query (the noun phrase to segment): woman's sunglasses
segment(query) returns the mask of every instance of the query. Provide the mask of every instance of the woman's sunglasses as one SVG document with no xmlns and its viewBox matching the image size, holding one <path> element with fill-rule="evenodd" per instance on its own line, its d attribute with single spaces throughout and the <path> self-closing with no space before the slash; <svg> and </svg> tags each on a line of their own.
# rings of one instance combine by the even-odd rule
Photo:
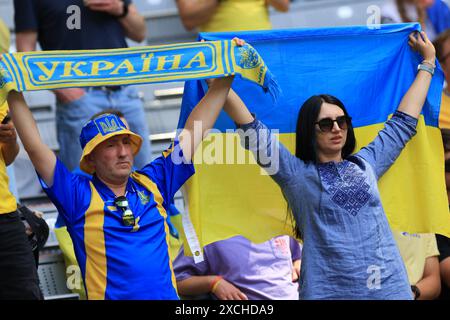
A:
<svg viewBox="0 0 450 320">
<path fill-rule="evenodd" d="M 344 115 L 345 116 L 340 116 L 333 120 L 334 119 L 328 118 L 324 118 L 314 124 L 318 124 L 319 127 L 322 132 L 331 132 L 333 128 L 335 122 L 337 123 L 340 129 L 345 130 L 350 126 L 351 122 L 351 117 Z"/>
</svg>

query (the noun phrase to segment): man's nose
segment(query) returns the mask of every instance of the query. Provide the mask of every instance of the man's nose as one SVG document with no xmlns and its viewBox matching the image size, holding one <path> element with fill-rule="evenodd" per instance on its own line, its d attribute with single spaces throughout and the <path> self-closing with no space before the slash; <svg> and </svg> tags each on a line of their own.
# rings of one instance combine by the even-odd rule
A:
<svg viewBox="0 0 450 320">
<path fill-rule="evenodd" d="M 127 145 L 122 143 L 119 143 L 118 148 L 119 157 L 120 156 L 126 156 L 127 154 Z"/>
</svg>

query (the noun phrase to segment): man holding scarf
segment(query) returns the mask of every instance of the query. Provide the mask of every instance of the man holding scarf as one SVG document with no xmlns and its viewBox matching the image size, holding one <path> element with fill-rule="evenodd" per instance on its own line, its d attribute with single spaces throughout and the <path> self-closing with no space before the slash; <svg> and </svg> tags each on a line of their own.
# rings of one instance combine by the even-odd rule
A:
<svg viewBox="0 0 450 320">
<path fill-rule="evenodd" d="M 17 51 L 34 51 L 38 42 L 43 50 L 79 50 L 127 48 L 126 37 L 137 42 L 141 42 L 145 39 L 146 31 L 145 19 L 139 14 L 134 4 L 129 0 L 14 0 L 15 14 L 16 42 Z M 106 109 L 115 108 L 121 111 L 129 121 L 131 129 L 144 139 L 139 155 L 137 155 L 135 165 L 139 169 L 151 160 L 151 156 L 148 127 L 142 102 L 135 87 L 117 85 L 97 87 L 57 89 L 53 91 L 56 97 L 56 125 L 59 148 L 59 157 L 69 170 L 77 168 L 81 150 L 77 144 L 77 140 L 82 126 L 88 121 L 91 116 Z"/>
</svg>

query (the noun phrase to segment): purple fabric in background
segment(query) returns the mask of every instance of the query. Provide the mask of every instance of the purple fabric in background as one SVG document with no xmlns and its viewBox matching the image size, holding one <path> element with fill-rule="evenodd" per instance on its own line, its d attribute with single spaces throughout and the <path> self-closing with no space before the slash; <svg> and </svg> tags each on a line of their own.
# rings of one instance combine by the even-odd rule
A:
<svg viewBox="0 0 450 320">
<path fill-rule="evenodd" d="M 183 280 L 193 276 L 219 275 L 240 289 L 251 300 L 270 300 L 275 299 L 298 300 L 298 282 L 292 282 L 293 261 L 301 259 L 301 248 L 297 241 L 287 236 L 279 236 L 260 244 L 254 244 L 242 236 L 237 236 L 210 244 L 204 247 L 204 261 L 196 265 L 192 257 L 185 256 L 182 248 L 174 263 L 174 269 L 177 281 Z"/>
</svg>

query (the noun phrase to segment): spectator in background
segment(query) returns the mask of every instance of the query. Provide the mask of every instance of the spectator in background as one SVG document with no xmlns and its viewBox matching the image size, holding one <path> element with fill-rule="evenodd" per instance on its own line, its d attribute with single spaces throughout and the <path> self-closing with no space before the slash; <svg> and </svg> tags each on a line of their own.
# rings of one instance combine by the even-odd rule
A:
<svg viewBox="0 0 450 320">
<path fill-rule="evenodd" d="M 249 0 L 245 1 L 239 0 L 176 0 L 182 22 L 187 30 L 198 28 L 200 32 L 242 31 L 245 30 L 258 30 L 271 29 L 272 27 L 270 22 L 268 6 L 270 5 L 279 11 L 286 12 L 289 10 L 289 0 Z"/>
<path fill-rule="evenodd" d="M 25 228 L 18 214 L 16 199 L 9 189 L 8 182 L 8 176 L 5 168 L 13 162 L 19 151 L 19 146 L 17 142 L 15 129 L 13 123 L 7 118 L 8 108 L 6 101 L 0 108 L 0 200 L 0 300 L 25 299 L 43 299 L 39 286 L 39 282 L 33 254 L 25 232 Z M 8 52 L 9 48 L 9 31 L 6 25 L 0 19 L 0 53 Z"/>
<path fill-rule="evenodd" d="M 242 236 L 237 236 L 212 243 L 204 247 L 204 262 L 195 263 L 193 257 L 185 256 L 183 247 L 174 262 L 174 270 L 177 280 L 178 291 L 180 295 L 189 297 L 212 294 L 211 298 L 222 300 L 299 300 L 298 281 L 300 270 L 301 249 L 299 243 L 294 239 L 287 236 L 279 236 L 260 244 L 254 244 Z"/>
<path fill-rule="evenodd" d="M 411 234 L 404 232 L 392 231 L 398 246 L 407 271 L 408 277 L 415 300 L 431 300 L 435 299 L 439 296 L 441 288 L 440 282 L 439 259 L 438 261 L 439 252 L 437 246 L 436 239 L 434 234 Z"/>
<path fill-rule="evenodd" d="M 441 0 L 391 0 L 383 6 L 381 11 L 382 15 L 382 23 L 396 23 L 419 22 L 431 41 L 435 39 L 437 35 L 450 27 L 450 10 L 447 4 Z"/>
<path fill-rule="evenodd" d="M 10 42 L 10 37 L 9 30 L 5 23 L 0 19 L 0 53 L 5 53 L 9 52 Z M 11 192 L 18 201 L 19 196 L 15 178 L 14 163 L 13 163 L 6 167 L 8 177 L 9 179 L 9 188 Z"/>
<path fill-rule="evenodd" d="M 144 41 L 146 33 L 146 25 L 144 19 L 138 12 L 134 4 L 129 0 L 14 0 L 15 14 L 16 42 L 18 51 L 31 51 L 36 50 L 37 40 L 43 50 L 113 49 L 127 47 L 126 37 L 138 42 Z M 140 168 L 151 161 L 151 155 L 148 128 L 142 102 L 134 86 L 110 86 L 83 88 L 70 88 L 53 90 L 57 100 L 56 111 L 56 118 L 57 136 L 60 149 L 59 156 L 69 170 L 74 170 L 78 165 L 82 151 L 78 143 L 78 138 L 82 127 L 90 118 L 94 114 L 108 108 L 116 108 L 123 112 L 129 121 L 130 128 L 144 139 L 141 150 L 135 161 L 135 167 Z"/>
<path fill-rule="evenodd" d="M 440 63 L 445 76 L 446 84 L 443 90 L 440 113 L 439 118 L 439 128 L 450 129 L 450 93 L 449 89 L 450 79 L 450 28 L 439 35 L 437 39 L 434 42 L 436 50 L 436 54 L 437 58 Z"/>
<path fill-rule="evenodd" d="M 441 281 L 441 294 L 439 298 L 446 300 L 450 300 L 450 239 L 444 236 L 438 234 L 436 236 L 437 240 L 438 248 L 440 252 L 439 261 Z M 449 209 L 450 207 L 450 129 L 441 129 L 444 147 L 445 169 L 445 180 L 447 189 L 447 193 L 449 201 Z"/>
</svg>

